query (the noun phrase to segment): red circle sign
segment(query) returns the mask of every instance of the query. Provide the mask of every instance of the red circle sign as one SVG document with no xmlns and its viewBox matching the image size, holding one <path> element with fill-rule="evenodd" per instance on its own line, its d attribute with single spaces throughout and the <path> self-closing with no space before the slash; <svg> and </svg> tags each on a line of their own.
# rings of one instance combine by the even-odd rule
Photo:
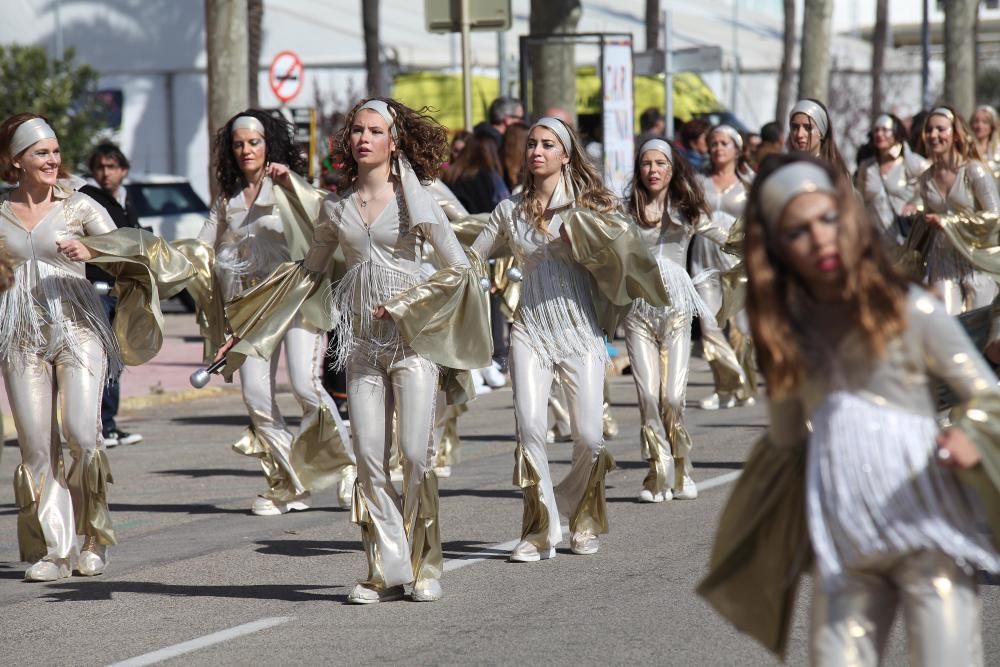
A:
<svg viewBox="0 0 1000 667">
<path fill-rule="evenodd" d="M 269 81 L 270 87 L 275 96 L 283 103 L 287 103 L 296 97 L 302 89 L 304 80 L 304 69 L 301 59 L 294 53 L 290 51 L 282 51 L 277 54 L 273 60 L 269 70 Z"/>
</svg>

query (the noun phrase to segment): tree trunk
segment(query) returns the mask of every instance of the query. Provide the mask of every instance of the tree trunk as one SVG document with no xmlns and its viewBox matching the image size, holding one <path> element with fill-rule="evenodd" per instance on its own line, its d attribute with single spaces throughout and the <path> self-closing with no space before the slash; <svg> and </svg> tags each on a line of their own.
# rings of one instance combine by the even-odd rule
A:
<svg viewBox="0 0 1000 667">
<path fill-rule="evenodd" d="M 646 0 L 645 5 L 645 50 L 650 51 L 659 48 L 660 44 L 660 29 L 661 9 L 659 0 Z"/>
<path fill-rule="evenodd" d="M 361 0 L 362 8 L 363 28 L 365 44 L 365 55 L 367 78 L 367 89 L 370 96 L 384 96 L 380 50 L 379 27 L 379 0 Z"/>
<path fill-rule="evenodd" d="M 876 9 L 876 18 L 872 46 L 872 63 L 871 67 L 872 81 L 872 90 L 870 116 L 873 121 L 882 112 L 883 106 L 883 78 L 885 51 L 888 38 L 888 0 L 877 0 Z"/>
<path fill-rule="evenodd" d="M 531 94 L 526 100 L 532 116 L 536 118 L 547 110 L 558 107 L 568 112 L 571 118 L 576 117 L 576 82 L 575 49 L 573 44 L 552 44 L 541 44 L 529 49 L 530 77 L 529 83 Z M 582 10 L 580 0 L 531 0 L 530 35 L 541 36 L 575 32 Z"/>
<path fill-rule="evenodd" d="M 804 0 L 803 24 L 801 46 L 801 62 L 798 94 L 798 98 L 813 98 L 826 103 L 829 93 L 830 47 L 831 37 L 832 0 Z"/>
<path fill-rule="evenodd" d="M 205 25 L 207 60 L 207 113 L 211 153 L 215 135 L 219 128 L 223 127 L 230 117 L 248 107 L 248 85 L 247 0 L 205 0 Z M 217 194 L 217 184 L 214 179 L 210 179 L 213 199 Z M 210 154 L 210 164 L 214 164 L 214 156 Z"/>
<path fill-rule="evenodd" d="M 784 28 L 782 58 L 781 62 L 778 87 L 778 93 L 775 111 L 775 120 L 780 123 L 783 127 L 787 126 L 787 114 L 792 104 L 791 98 L 792 90 L 793 67 L 796 44 L 796 5 L 795 0 L 783 0 L 783 14 Z"/>
<path fill-rule="evenodd" d="M 264 9 L 262 0 L 247 0 L 247 8 L 248 62 L 248 100 L 249 106 L 255 108 L 259 106 L 259 76 L 262 41 L 262 30 Z"/>
<path fill-rule="evenodd" d="M 950 0 L 945 6 L 944 43 L 945 47 L 945 103 L 951 105 L 960 116 L 967 117 L 973 112 L 975 105 L 975 67 L 974 60 L 976 47 L 974 37 L 978 0 Z"/>
</svg>

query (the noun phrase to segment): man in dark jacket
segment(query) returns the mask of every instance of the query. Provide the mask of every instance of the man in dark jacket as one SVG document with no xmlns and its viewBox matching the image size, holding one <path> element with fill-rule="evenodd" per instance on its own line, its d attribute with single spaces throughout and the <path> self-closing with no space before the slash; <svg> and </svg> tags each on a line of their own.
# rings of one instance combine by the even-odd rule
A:
<svg viewBox="0 0 1000 667">
<path fill-rule="evenodd" d="M 140 228 L 136 211 L 122 182 L 127 177 L 130 165 L 128 159 L 116 145 L 104 142 L 96 147 L 90 157 L 88 165 L 92 176 L 99 186 L 85 185 L 79 191 L 91 197 L 105 208 L 117 227 Z M 127 433 L 117 427 L 115 420 L 118 411 L 120 388 L 117 377 L 107 383 L 104 391 L 101 410 L 104 447 L 135 444 L 142 440 L 143 436 L 137 433 Z M 101 281 L 114 285 L 114 277 L 93 265 L 87 263 L 86 270 L 88 279 L 95 283 Z M 108 318 L 113 323 L 117 299 L 111 294 L 100 296 Z"/>
</svg>

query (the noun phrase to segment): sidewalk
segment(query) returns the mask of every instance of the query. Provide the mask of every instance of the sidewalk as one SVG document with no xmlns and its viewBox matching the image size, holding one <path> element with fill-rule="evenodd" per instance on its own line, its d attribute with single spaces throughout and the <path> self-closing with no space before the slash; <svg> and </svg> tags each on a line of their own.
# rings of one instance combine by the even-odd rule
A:
<svg viewBox="0 0 1000 667">
<path fill-rule="evenodd" d="M 190 375 L 202 365 L 203 346 L 193 314 L 185 313 L 164 314 L 164 341 L 160 353 L 150 362 L 138 367 L 127 367 L 121 378 L 121 387 L 119 415 L 126 416 L 128 412 L 162 405 L 180 403 L 239 390 L 238 380 L 229 385 L 219 376 L 213 376 L 211 383 L 203 389 L 194 389 L 189 382 Z M 0 392 L 2 403 L 4 438 L 10 438 L 16 435 L 5 386 L 0 383 Z M 288 384 L 286 367 L 282 357 L 277 382 L 281 384 Z"/>
</svg>

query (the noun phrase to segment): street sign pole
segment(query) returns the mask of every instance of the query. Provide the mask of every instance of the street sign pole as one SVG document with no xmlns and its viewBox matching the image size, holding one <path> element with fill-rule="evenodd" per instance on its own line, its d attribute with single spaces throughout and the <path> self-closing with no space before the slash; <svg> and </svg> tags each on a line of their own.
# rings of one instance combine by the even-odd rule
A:
<svg viewBox="0 0 1000 667">
<path fill-rule="evenodd" d="M 472 103 L 471 80 L 471 68 L 470 23 L 469 0 L 461 0 L 460 8 L 462 59 L 463 110 L 464 127 L 468 131 L 472 131 Z"/>
<path fill-rule="evenodd" d="M 671 33 L 672 27 L 671 12 L 666 9 L 663 13 L 664 66 L 664 70 L 665 133 L 667 138 L 672 140 L 674 133 L 673 84 L 672 41 Z"/>
</svg>

